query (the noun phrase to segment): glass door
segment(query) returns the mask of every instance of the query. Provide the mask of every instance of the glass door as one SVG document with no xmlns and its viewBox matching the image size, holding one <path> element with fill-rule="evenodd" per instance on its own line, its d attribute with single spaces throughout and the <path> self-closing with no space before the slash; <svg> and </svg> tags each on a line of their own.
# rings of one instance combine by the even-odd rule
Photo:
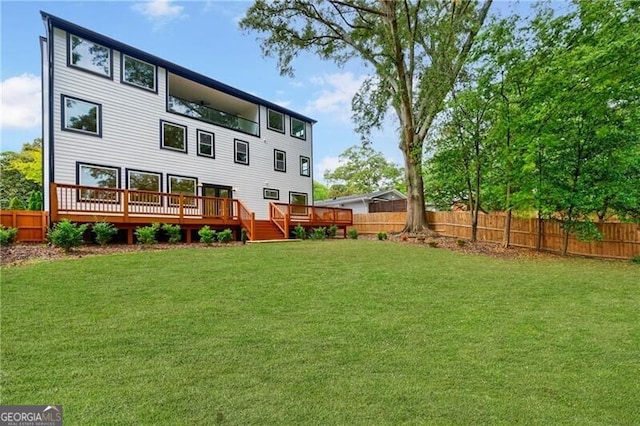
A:
<svg viewBox="0 0 640 426">
<path fill-rule="evenodd" d="M 207 184 L 203 184 L 203 196 L 208 197 L 216 197 L 216 199 L 205 199 L 203 204 L 204 208 L 204 216 L 212 217 L 229 218 L 233 217 L 233 204 L 230 200 L 233 195 L 231 187 L 225 186 Z"/>
</svg>

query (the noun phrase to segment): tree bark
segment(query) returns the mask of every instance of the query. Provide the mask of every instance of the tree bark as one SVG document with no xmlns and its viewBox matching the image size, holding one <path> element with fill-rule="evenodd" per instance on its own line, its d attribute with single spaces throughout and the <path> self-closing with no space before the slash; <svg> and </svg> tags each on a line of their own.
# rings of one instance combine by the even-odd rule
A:
<svg viewBox="0 0 640 426">
<path fill-rule="evenodd" d="M 407 211 L 405 227 L 403 232 L 428 232 L 428 224 L 426 219 L 424 197 L 424 187 L 422 173 L 421 158 L 417 160 L 410 150 L 403 149 L 405 165 L 405 174 L 407 185 Z"/>
</svg>

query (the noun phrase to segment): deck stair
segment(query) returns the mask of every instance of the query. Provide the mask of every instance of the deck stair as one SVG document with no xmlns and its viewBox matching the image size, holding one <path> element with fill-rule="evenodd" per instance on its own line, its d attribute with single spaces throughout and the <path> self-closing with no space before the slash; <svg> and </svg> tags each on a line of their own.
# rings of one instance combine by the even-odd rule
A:
<svg viewBox="0 0 640 426">
<path fill-rule="evenodd" d="M 284 235 L 282 231 L 270 220 L 255 220 L 255 237 L 251 239 L 254 241 L 259 240 L 283 240 L 287 239 Z"/>
</svg>

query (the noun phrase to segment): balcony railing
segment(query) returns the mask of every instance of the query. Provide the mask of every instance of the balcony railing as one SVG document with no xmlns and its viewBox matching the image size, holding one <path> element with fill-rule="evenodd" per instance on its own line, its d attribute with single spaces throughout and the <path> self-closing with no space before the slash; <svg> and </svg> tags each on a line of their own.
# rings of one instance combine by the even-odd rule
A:
<svg viewBox="0 0 640 426">
<path fill-rule="evenodd" d="M 168 110 L 172 112 L 199 120 L 235 130 L 255 136 L 259 136 L 259 128 L 258 123 L 252 121 L 232 114 L 221 111 L 199 103 L 179 98 L 175 96 L 169 95 L 168 100 Z"/>
</svg>

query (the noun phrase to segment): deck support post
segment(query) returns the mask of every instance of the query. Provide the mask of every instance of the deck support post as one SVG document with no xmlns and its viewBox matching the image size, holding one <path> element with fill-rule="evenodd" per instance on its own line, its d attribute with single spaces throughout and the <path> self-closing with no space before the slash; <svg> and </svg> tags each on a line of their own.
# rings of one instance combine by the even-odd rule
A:
<svg viewBox="0 0 640 426">
<path fill-rule="evenodd" d="M 127 244 L 129 245 L 133 245 L 134 243 L 134 231 L 132 227 L 128 227 L 130 228 L 127 228 Z"/>
</svg>

